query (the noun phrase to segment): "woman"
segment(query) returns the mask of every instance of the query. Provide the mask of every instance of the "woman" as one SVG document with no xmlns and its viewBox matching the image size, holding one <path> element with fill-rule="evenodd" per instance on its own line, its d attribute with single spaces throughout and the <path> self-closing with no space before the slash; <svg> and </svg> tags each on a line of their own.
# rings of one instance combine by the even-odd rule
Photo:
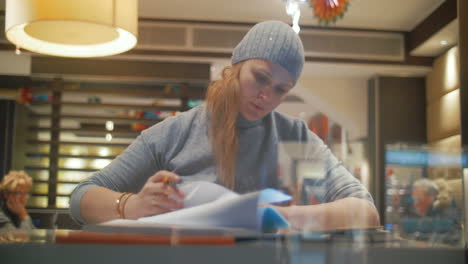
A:
<svg viewBox="0 0 468 264">
<path fill-rule="evenodd" d="M 33 180 L 27 174 L 22 171 L 10 171 L 10 173 L 4 176 L 4 177 L 0 184 L 0 192 L 1 196 L 0 203 L 1 208 L 0 215 L 0 231 L 1 233 L 18 230 L 30 230 L 34 228 L 31 220 L 25 208 L 27 202 L 29 198 L 29 194 Z"/>
<path fill-rule="evenodd" d="M 71 203 L 71 215 L 80 223 L 96 223 L 122 217 L 131 219 L 168 212 L 182 208 L 182 203 L 174 198 L 183 198 L 184 194 L 164 182 L 168 180 L 176 182 L 182 178 L 187 181 L 199 180 L 216 182 L 241 193 L 257 190 L 268 187 L 278 187 L 277 172 L 277 144 L 281 141 L 297 141 L 308 142 L 310 156 L 318 155 L 326 160 L 329 170 L 326 182 L 327 190 L 325 200 L 330 203 L 314 206 L 276 207 L 296 228 L 329 228 L 355 226 L 356 207 L 364 209 L 357 222 L 363 226 L 378 224 L 378 217 L 370 194 L 337 161 L 319 138 L 309 131 L 303 122 L 289 118 L 274 111 L 297 82 L 304 63 L 304 53 L 301 40 L 287 24 L 277 21 L 267 21 L 255 25 L 233 51 L 232 66 L 223 69 L 222 80 L 213 82 L 208 89 L 206 103 L 175 117 L 169 118 L 145 131 L 130 145 L 128 149 L 108 166 L 79 185 L 73 193 Z M 126 195 L 121 192 L 130 192 L 136 195 Z M 311 216 L 315 219 L 312 223 L 308 220 Z"/>
</svg>

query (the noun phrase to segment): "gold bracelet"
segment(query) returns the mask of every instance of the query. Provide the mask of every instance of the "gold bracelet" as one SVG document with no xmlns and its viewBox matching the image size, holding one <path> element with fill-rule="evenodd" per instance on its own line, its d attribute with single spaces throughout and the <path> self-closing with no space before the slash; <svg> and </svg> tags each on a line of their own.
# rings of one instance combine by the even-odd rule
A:
<svg viewBox="0 0 468 264">
<path fill-rule="evenodd" d="M 127 202 L 132 195 L 134 195 L 134 193 L 127 193 L 129 194 L 122 199 L 126 199 L 122 201 L 122 205 L 121 212 L 122 213 L 121 218 L 124 219 L 125 219 L 125 207 Z"/>
<path fill-rule="evenodd" d="M 116 209 L 117 213 L 120 218 L 122 217 L 121 208 L 120 206 L 123 200 L 123 197 L 129 193 L 122 193 L 116 201 Z"/>
</svg>

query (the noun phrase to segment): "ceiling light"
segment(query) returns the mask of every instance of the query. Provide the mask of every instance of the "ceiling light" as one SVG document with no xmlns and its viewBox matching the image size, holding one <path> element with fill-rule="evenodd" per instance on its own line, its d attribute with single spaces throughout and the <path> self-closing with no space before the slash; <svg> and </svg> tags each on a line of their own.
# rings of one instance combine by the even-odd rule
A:
<svg viewBox="0 0 468 264">
<path fill-rule="evenodd" d="M 441 40 L 443 41 L 440 41 L 440 44 L 443 46 L 447 45 L 449 43 L 445 40 Z"/>
<path fill-rule="evenodd" d="M 286 11 L 288 15 L 292 17 L 293 25 L 292 27 L 294 31 L 298 34 L 300 30 L 299 24 L 300 14 L 299 2 L 296 0 L 286 0 Z"/>
<path fill-rule="evenodd" d="M 5 30 L 7 39 L 18 47 L 34 52 L 49 55 L 69 57 L 92 57 L 113 55 L 124 52 L 134 47 L 137 41 L 138 0 L 107 0 L 103 1 L 87 0 L 6 0 Z"/>
</svg>

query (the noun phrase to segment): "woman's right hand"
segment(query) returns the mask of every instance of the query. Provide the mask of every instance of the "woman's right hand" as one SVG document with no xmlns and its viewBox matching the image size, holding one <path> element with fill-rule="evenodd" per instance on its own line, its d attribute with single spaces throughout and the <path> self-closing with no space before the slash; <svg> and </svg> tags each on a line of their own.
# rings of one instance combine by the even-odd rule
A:
<svg viewBox="0 0 468 264">
<path fill-rule="evenodd" d="M 21 202 L 19 198 L 15 196 L 10 196 L 8 200 L 7 201 L 7 206 L 11 212 L 12 212 L 17 215 L 20 219 L 25 219 L 29 217 L 25 207 L 25 204 Z"/>
<path fill-rule="evenodd" d="M 180 177 L 172 172 L 161 170 L 149 178 L 139 193 L 129 197 L 124 209 L 126 218 L 129 219 L 137 219 L 141 217 L 156 215 L 176 210 L 183 208 L 183 202 L 172 198 L 184 199 L 185 195 L 180 190 L 167 182 L 180 182 Z"/>
</svg>

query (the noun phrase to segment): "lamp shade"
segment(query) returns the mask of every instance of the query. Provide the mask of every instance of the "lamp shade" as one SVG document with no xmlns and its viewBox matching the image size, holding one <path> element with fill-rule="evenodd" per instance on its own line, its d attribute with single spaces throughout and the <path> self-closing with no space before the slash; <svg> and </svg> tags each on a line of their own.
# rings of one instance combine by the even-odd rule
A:
<svg viewBox="0 0 468 264">
<path fill-rule="evenodd" d="M 113 55 L 124 52 L 134 47 L 137 42 L 138 12 L 138 0 L 6 0 L 6 12 L 5 29 L 7 39 L 18 47 L 34 52 L 49 55 L 68 57 L 93 57 Z"/>
</svg>

